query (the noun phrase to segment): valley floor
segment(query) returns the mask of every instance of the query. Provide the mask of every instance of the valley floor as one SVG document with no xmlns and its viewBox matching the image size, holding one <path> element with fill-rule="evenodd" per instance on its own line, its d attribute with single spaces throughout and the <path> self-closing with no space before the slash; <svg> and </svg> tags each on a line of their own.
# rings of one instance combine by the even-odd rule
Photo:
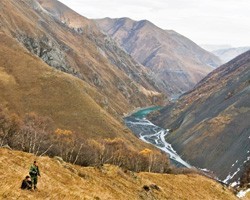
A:
<svg viewBox="0 0 250 200">
<path fill-rule="evenodd" d="M 59 159 L 46 157 L 36 157 L 32 154 L 0 148 L 0 199 L 97 199 L 102 200 L 109 199 L 114 200 L 125 199 L 133 200 L 140 199 L 144 200 L 167 199 L 185 199 L 196 200 L 205 199 L 209 200 L 224 199 L 226 200 L 237 199 L 228 189 L 210 179 L 195 174 L 183 175 L 155 174 L 151 173 L 135 173 L 121 169 L 115 166 L 107 165 L 100 168 L 86 167 L 75 166 L 64 162 Z M 35 158 L 38 161 L 41 173 L 41 177 L 38 182 L 38 191 L 34 192 L 28 191 L 21 191 L 19 188 L 22 180 L 28 173 L 30 165 Z M 146 191 L 142 186 L 148 186 L 150 191 Z"/>
</svg>

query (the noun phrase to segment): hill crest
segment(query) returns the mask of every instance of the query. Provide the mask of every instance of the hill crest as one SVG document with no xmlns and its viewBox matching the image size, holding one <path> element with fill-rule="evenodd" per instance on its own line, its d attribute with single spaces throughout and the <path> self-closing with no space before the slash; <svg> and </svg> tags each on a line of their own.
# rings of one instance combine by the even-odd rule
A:
<svg viewBox="0 0 250 200">
<path fill-rule="evenodd" d="M 196 200 L 201 199 L 207 200 L 212 199 L 225 199 L 232 200 L 236 198 L 230 191 L 214 181 L 198 175 L 193 174 L 187 175 L 175 175 L 144 173 L 135 173 L 121 169 L 115 166 L 107 165 L 100 168 L 85 167 L 81 167 L 63 162 L 59 159 L 54 159 L 46 157 L 35 157 L 31 154 L 0 148 L 0 152 L 1 156 L 0 161 L 1 166 L 0 171 L 1 184 L 0 193 L 0 198 L 14 198 L 25 199 L 29 198 L 44 199 L 48 198 L 59 199 L 99 199 L 103 200 L 112 199 L 139 199 L 143 200 L 154 199 L 166 199 L 170 198 L 174 200 L 187 198 Z M 38 181 L 38 192 L 21 191 L 19 188 L 22 180 L 28 172 L 30 165 L 35 158 L 39 162 L 41 177 Z M 142 188 L 145 186 L 149 187 L 149 192 Z"/>
</svg>

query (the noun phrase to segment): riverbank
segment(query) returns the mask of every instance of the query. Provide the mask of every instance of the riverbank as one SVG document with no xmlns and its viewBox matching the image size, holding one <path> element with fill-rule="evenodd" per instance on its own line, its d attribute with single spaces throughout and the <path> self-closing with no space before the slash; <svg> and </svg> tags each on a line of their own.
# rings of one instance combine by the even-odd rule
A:
<svg viewBox="0 0 250 200">
<path fill-rule="evenodd" d="M 148 114 L 161 108 L 160 106 L 153 106 L 155 107 L 151 107 L 140 109 L 124 118 L 124 121 L 127 127 L 139 138 L 143 141 L 147 143 L 149 143 L 160 149 L 169 155 L 172 164 L 173 164 L 178 167 L 184 167 L 191 168 L 191 165 L 189 164 L 181 158 L 168 142 L 165 140 L 165 136 L 169 133 L 169 129 L 164 129 L 153 124 L 153 123 L 146 119 L 146 117 Z"/>
</svg>

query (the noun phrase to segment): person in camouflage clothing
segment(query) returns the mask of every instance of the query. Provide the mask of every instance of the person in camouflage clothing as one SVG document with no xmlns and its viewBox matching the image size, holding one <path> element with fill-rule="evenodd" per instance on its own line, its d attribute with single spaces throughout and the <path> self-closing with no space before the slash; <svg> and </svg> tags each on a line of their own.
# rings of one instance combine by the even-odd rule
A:
<svg viewBox="0 0 250 200">
<path fill-rule="evenodd" d="M 37 162 L 35 160 L 33 164 L 34 165 L 31 165 L 29 173 L 32 181 L 32 185 L 34 186 L 34 190 L 38 189 L 37 188 L 38 176 L 41 176 L 40 173 Z"/>
</svg>

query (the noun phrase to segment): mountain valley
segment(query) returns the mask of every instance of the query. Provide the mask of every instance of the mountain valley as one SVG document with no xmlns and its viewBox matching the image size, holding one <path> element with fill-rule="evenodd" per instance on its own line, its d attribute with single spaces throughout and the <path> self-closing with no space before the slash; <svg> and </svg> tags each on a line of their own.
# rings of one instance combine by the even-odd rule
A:
<svg viewBox="0 0 250 200">
<path fill-rule="evenodd" d="M 146 20 L 135 21 L 127 17 L 113 18 L 90 19 L 79 14 L 58 0 L 0 0 L 0 176 L 1 180 L 0 199 L 96 199 L 136 199 L 140 200 L 171 199 L 223 199 L 249 199 L 250 163 L 250 53 L 249 47 L 233 48 L 224 45 L 206 46 L 206 48 L 228 48 L 209 52 L 188 38 L 172 30 L 165 30 Z M 29 174 L 28 167 L 34 160 L 38 160 L 42 175 L 38 182 L 38 191 L 19 190 L 21 179 Z M 72 2 L 84 6 L 84 2 Z"/>
</svg>

